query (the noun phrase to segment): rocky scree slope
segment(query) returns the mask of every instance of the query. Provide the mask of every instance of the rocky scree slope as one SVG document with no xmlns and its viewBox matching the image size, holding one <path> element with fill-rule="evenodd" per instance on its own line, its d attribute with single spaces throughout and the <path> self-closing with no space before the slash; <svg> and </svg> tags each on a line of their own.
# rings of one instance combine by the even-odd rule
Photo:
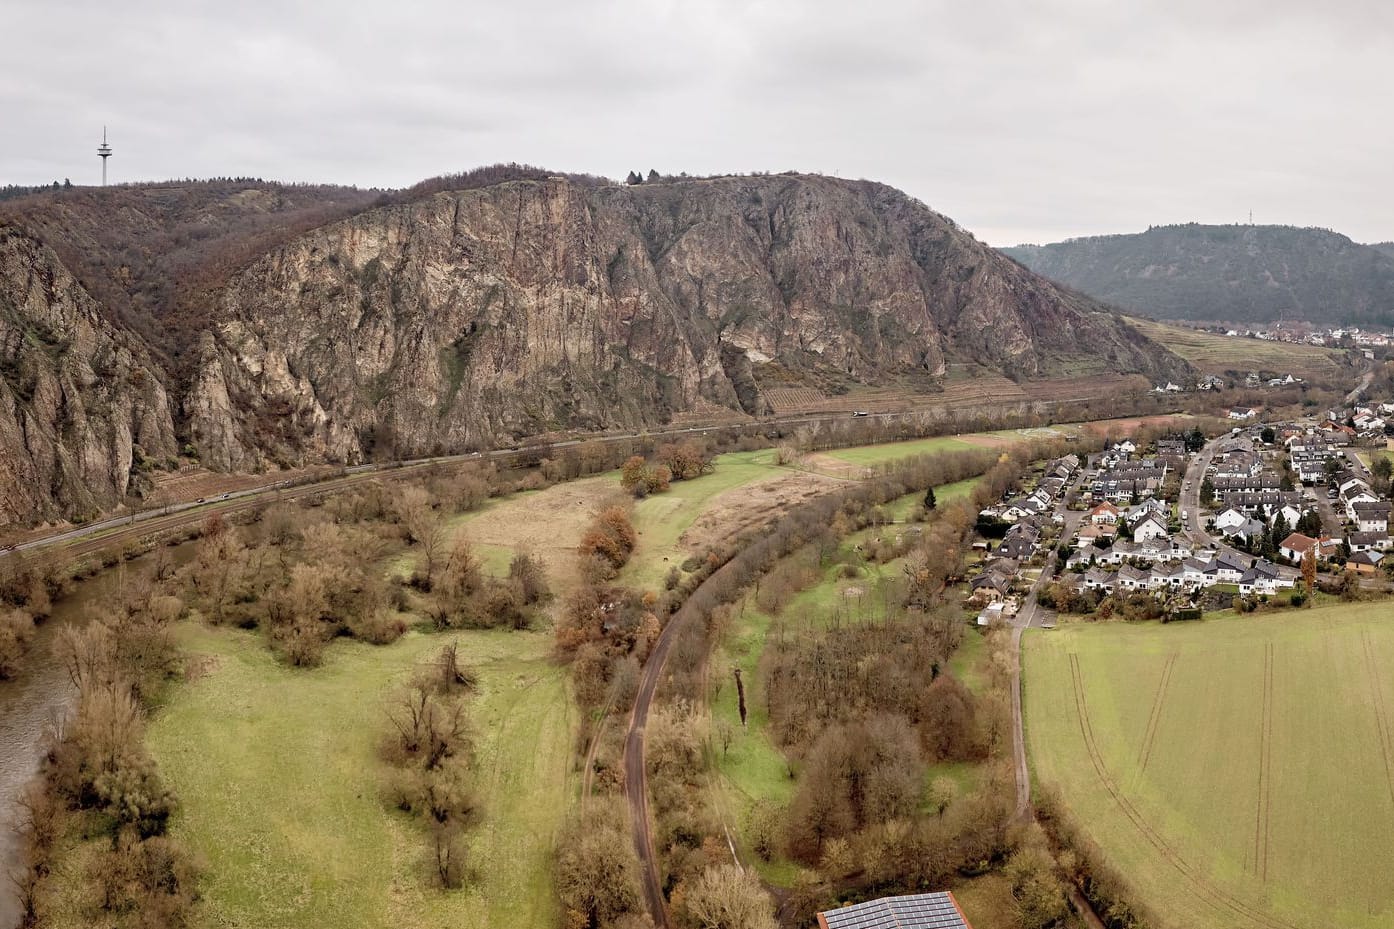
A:
<svg viewBox="0 0 1394 929">
<path fill-rule="evenodd" d="M 1043 246 L 1027 245 L 1004 249 L 1005 253 L 1042 275 L 1129 311 L 1156 318 L 1249 322 L 1304 320 L 1315 323 L 1394 325 L 1394 256 L 1380 246 L 1365 246 L 1329 230 L 1280 226 L 1206 225 L 1156 226 L 1141 234 L 1082 238 Z"/>
</svg>

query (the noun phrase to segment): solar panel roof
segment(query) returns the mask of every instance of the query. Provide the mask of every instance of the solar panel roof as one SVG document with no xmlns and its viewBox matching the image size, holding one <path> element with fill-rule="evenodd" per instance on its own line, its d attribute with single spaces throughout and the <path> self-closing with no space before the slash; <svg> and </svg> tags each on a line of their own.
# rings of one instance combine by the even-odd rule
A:
<svg viewBox="0 0 1394 929">
<path fill-rule="evenodd" d="M 944 892 L 883 898 L 821 913 L 822 922 L 830 929 L 972 929 L 962 916 L 951 894 Z"/>
</svg>

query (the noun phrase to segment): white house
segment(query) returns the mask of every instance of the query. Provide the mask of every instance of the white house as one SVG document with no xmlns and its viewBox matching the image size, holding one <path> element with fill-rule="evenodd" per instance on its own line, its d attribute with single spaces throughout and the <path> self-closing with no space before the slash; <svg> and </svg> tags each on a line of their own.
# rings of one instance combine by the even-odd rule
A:
<svg viewBox="0 0 1394 929">
<path fill-rule="evenodd" d="M 1109 502 L 1103 502 L 1091 509 L 1088 514 L 1090 522 L 1095 525 L 1115 525 L 1118 520 L 1120 511 L 1118 507 Z"/>
<path fill-rule="evenodd" d="M 1099 589 L 1111 594 L 1115 585 L 1115 578 L 1113 574 L 1096 567 L 1088 570 L 1085 574 L 1085 586 L 1089 589 Z"/>
<path fill-rule="evenodd" d="M 1133 539 L 1135 543 L 1169 538 L 1169 533 L 1165 524 L 1156 515 L 1149 515 L 1133 526 L 1132 531 Z"/>
<path fill-rule="evenodd" d="M 1370 491 L 1362 490 L 1344 497 L 1348 519 L 1359 522 L 1359 512 L 1362 508 L 1378 506 L 1381 499 Z M 1378 531 L 1362 529 L 1359 531 Z"/>
<path fill-rule="evenodd" d="M 1389 504 L 1373 502 L 1371 503 L 1360 503 L 1352 505 L 1353 515 L 1358 524 L 1358 532 L 1387 533 L 1390 510 Z"/>
<path fill-rule="evenodd" d="M 1244 525 L 1249 519 L 1249 515 L 1234 507 L 1228 507 L 1215 518 L 1215 528 L 1223 534 L 1227 531 Z"/>
<path fill-rule="evenodd" d="M 1344 496 L 1356 489 L 1365 491 L 1369 491 L 1369 485 L 1361 478 L 1347 472 L 1346 474 L 1337 476 L 1337 488 L 1339 493 Z"/>
<path fill-rule="evenodd" d="M 1120 588 L 1125 590 L 1134 591 L 1141 589 L 1146 589 L 1149 585 L 1149 573 L 1128 565 L 1122 565 L 1117 574 L 1117 583 Z"/>
<path fill-rule="evenodd" d="M 1215 582 L 1214 578 L 1206 573 L 1208 564 L 1194 559 L 1187 559 L 1182 565 L 1182 580 L 1184 584 L 1191 586 L 1208 586 Z"/>
<path fill-rule="evenodd" d="M 1317 540 L 1303 534 L 1294 532 L 1287 536 L 1280 545 L 1279 552 L 1284 558 L 1294 562 L 1300 562 L 1305 558 L 1308 552 L 1313 550 L 1317 545 Z"/>
<path fill-rule="evenodd" d="M 1246 569 L 1242 566 L 1228 559 L 1222 557 L 1215 560 L 1212 565 L 1217 583 L 1237 583 L 1242 578 Z"/>
<path fill-rule="evenodd" d="M 1283 519 L 1286 525 L 1292 526 L 1296 526 L 1304 514 L 1303 510 L 1294 504 L 1288 503 L 1282 506 L 1278 511 L 1277 515 Z"/>
</svg>

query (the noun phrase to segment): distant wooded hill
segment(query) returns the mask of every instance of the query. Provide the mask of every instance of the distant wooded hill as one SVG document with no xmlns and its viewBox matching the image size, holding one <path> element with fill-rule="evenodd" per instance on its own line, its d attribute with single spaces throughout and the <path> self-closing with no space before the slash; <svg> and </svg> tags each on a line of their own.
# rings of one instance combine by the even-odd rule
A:
<svg viewBox="0 0 1394 929">
<path fill-rule="evenodd" d="M 1394 325 L 1394 243 L 1363 245 L 1330 230 L 1282 226 L 1214 225 L 1187 224 L 1149 228 L 1145 233 L 1081 238 L 1043 246 L 1024 245 L 1002 250 L 1032 270 L 1096 298 L 1154 318 L 1243 321 L 1307 320 L 1315 323 Z"/>
</svg>

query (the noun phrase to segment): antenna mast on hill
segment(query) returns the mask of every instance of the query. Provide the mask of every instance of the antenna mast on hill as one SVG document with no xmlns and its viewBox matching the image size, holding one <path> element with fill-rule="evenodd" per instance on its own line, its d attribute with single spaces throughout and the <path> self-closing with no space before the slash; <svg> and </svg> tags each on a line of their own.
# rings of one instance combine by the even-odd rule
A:
<svg viewBox="0 0 1394 929">
<path fill-rule="evenodd" d="M 112 150 L 107 141 L 106 127 L 104 125 L 103 132 L 103 140 L 97 151 L 102 163 L 102 187 L 106 186 L 107 182 L 107 160 L 112 156 Z"/>
<path fill-rule="evenodd" d="M 1252 208 L 1249 212 L 1249 225 L 1253 226 L 1253 215 Z"/>
</svg>

